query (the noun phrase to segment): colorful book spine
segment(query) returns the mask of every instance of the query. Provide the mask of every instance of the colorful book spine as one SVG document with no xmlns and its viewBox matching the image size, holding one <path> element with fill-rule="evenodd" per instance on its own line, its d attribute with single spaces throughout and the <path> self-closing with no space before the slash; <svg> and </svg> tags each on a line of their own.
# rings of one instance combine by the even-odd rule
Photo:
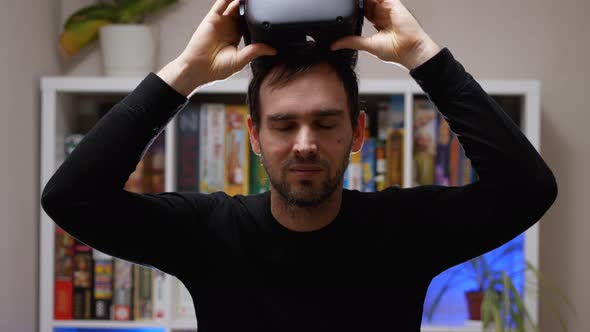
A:
<svg viewBox="0 0 590 332">
<path fill-rule="evenodd" d="M 415 185 L 430 185 L 435 183 L 435 156 L 436 150 L 435 145 L 437 126 L 437 111 L 432 102 L 426 98 L 416 98 L 414 101 L 414 120 L 413 129 L 414 127 L 413 139 L 414 153 L 413 158 L 415 174 Z"/>
<path fill-rule="evenodd" d="M 149 320 L 153 319 L 153 300 L 152 296 L 153 288 L 153 272 L 151 268 L 142 265 L 134 264 L 133 267 L 133 277 L 134 281 L 133 288 L 133 316 L 134 320 Z"/>
<path fill-rule="evenodd" d="M 57 225 L 55 227 L 55 245 L 54 284 L 54 319 L 69 320 L 73 318 L 72 308 L 73 308 L 73 268 L 74 247 L 75 239 Z"/>
<path fill-rule="evenodd" d="M 92 248 L 76 240 L 74 247 L 74 254 L 73 258 L 74 262 L 73 267 L 73 300 L 72 319 L 92 319 L 93 283 L 93 271 Z"/>
<path fill-rule="evenodd" d="M 376 149 L 375 138 L 368 137 L 365 138 L 361 152 L 362 176 L 361 190 L 365 192 L 374 192 L 376 189 L 375 179 L 376 161 Z"/>
<path fill-rule="evenodd" d="M 261 156 L 256 155 L 250 148 L 250 174 L 249 178 L 250 182 L 250 194 L 256 194 L 265 192 L 270 189 L 270 183 L 266 172 L 262 163 Z"/>
<path fill-rule="evenodd" d="M 224 189 L 227 194 L 231 196 L 238 195 L 247 195 L 249 192 L 249 170 L 250 164 L 249 160 L 250 154 L 250 148 L 247 122 L 249 114 L 248 109 L 246 105 L 226 105 L 225 110 L 225 126 L 224 177 Z"/>
<path fill-rule="evenodd" d="M 461 159 L 462 149 L 458 139 L 455 135 L 451 139 L 449 151 L 449 186 L 459 186 L 461 182 L 461 178 L 460 177 L 462 165 Z"/>
<path fill-rule="evenodd" d="M 112 315 L 113 293 L 113 258 L 106 254 L 102 253 L 97 250 L 93 250 L 94 270 L 93 304 L 93 309 L 92 314 L 94 319 L 106 320 L 111 319 Z"/>
<path fill-rule="evenodd" d="M 387 158 L 386 160 L 386 141 L 378 138 L 376 138 L 375 143 L 376 143 L 375 172 L 375 182 L 376 190 L 379 191 L 383 190 L 387 187 L 386 184 Z"/>
<path fill-rule="evenodd" d="M 390 99 L 390 113 L 391 111 L 390 119 L 389 128 L 398 129 L 403 129 L 404 127 L 405 101 L 405 97 L 402 95 L 393 95 Z"/>
<path fill-rule="evenodd" d="M 386 177 L 385 184 L 387 187 L 396 186 L 403 186 L 404 168 L 403 162 L 404 158 L 404 129 L 398 129 L 390 128 L 389 131 L 386 142 L 385 150 L 386 166 Z"/>
<path fill-rule="evenodd" d="M 352 153 L 350 157 L 350 161 L 348 167 L 346 171 L 347 180 L 346 184 L 347 184 L 346 188 L 353 190 L 357 190 L 362 191 L 362 173 L 361 152 Z"/>
</svg>

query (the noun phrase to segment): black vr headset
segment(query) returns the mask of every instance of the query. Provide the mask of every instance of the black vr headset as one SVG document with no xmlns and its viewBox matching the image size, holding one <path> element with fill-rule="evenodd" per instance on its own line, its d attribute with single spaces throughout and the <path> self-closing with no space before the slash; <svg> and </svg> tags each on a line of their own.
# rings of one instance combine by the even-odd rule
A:
<svg viewBox="0 0 590 332">
<path fill-rule="evenodd" d="M 272 46 L 280 52 L 288 52 L 312 39 L 317 46 L 328 48 L 331 43 L 342 37 L 350 35 L 361 36 L 364 14 L 363 8 L 364 0 L 240 0 L 239 12 L 240 16 L 240 25 L 246 46 L 252 43 L 264 43 Z M 352 56 L 356 57 L 356 51 L 346 50 Z"/>
</svg>

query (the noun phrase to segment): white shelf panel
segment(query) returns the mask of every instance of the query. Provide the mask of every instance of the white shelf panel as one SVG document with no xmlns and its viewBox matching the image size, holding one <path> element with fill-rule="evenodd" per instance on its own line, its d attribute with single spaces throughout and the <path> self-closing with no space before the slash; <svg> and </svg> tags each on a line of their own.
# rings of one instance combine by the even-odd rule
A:
<svg viewBox="0 0 590 332">
<path fill-rule="evenodd" d="M 88 328 L 150 328 L 157 327 L 166 328 L 166 322 L 146 321 L 133 321 L 91 320 L 55 320 L 53 323 L 53 327 L 65 327 Z M 421 332 L 481 332 L 481 327 L 471 326 L 451 326 L 429 325 L 423 325 L 421 328 Z M 169 323 L 168 328 L 172 330 L 192 330 L 197 331 L 197 321 L 194 319 L 188 319 Z"/>
<path fill-rule="evenodd" d="M 144 328 L 157 327 L 166 328 L 167 323 L 163 321 L 125 321 L 103 320 L 53 320 L 53 327 L 66 327 L 89 328 Z"/>
<path fill-rule="evenodd" d="M 144 77 L 136 78 L 81 76 L 46 76 L 41 79 L 41 90 L 54 90 L 58 92 L 81 92 L 104 93 L 114 92 L 124 93 L 132 91 L 141 81 Z M 377 94 L 400 93 L 408 92 L 422 94 L 423 92 L 419 85 L 412 79 L 368 79 L 359 81 L 359 94 Z M 536 94 L 540 89 L 540 82 L 532 80 L 478 80 L 481 86 L 490 94 L 518 95 Z M 214 82 L 198 89 L 195 93 L 246 93 L 249 80 L 241 78 L 232 78 L 226 80 Z"/>
<path fill-rule="evenodd" d="M 194 318 L 192 319 L 185 319 L 173 321 L 170 324 L 170 329 L 173 330 L 192 330 L 196 331 L 197 329 L 198 324 L 196 319 Z"/>
<path fill-rule="evenodd" d="M 458 327 L 452 326 L 454 327 L 440 326 L 422 326 L 421 328 L 421 332 L 482 332 L 481 327 L 478 328 L 474 327 Z"/>
<path fill-rule="evenodd" d="M 50 91 L 72 93 L 130 93 L 143 79 L 143 77 L 139 78 L 101 77 L 88 77 L 82 76 L 78 77 L 46 76 L 41 79 L 41 87 L 42 91 Z M 199 88 L 195 93 L 246 93 L 249 81 L 246 79 L 240 79 L 236 78 L 217 82 Z"/>
</svg>

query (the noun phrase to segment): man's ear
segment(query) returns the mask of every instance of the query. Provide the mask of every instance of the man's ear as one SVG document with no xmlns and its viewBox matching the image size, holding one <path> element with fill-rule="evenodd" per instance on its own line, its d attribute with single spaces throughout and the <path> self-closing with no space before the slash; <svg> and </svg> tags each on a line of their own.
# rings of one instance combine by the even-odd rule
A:
<svg viewBox="0 0 590 332">
<path fill-rule="evenodd" d="M 352 148 L 351 152 L 356 153 L 360 151 L 363 145 L 365 129 L 366 115 L 364 111 L 361 111 L 359 114 L 357 124 L 355 128 L 353 128 L 353 137 Z"/>
<path fill-rule="evenodd" d="M 260 155 L 261 153 L 258 132 L 258 130 L 254 124 L 251 118 L 248 118 L 249 137 L 251 146 L 253 151 L 256 155 Z"/>
</svg>

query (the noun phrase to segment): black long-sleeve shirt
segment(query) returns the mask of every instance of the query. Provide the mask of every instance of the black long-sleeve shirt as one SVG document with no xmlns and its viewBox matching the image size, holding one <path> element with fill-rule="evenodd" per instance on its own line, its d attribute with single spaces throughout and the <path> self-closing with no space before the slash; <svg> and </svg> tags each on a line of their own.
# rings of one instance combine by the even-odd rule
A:
<svg viewBox="0 0 590 332">
<path fill-rule="evenodd" d="M 540 219 L 556 199 L 557 187 L 553 174 L 536 150 L 513 122 L 445 47 L 436 56 L 409 72 L 441 112 L 460 141 L 480 178 L 474 183 L 459 187 L 425 186 L 410 188 L 393 187 L 373 194 L 344 189 L 340 213 L 328 226 L 314 232 L 293 232 L 280 225 L 270 213 L 270 193 L 231 197 L 223 193 L 176 192 L 153 194 L 140 194 L 124 191 L 124 184 L 153 139 L 188 100 L 152 73 L 99 121 L 56 172 L 44 188 L 41 201 L 43 209 L 58 225 L 88 245 L 113 256 L 160 269 L 179 278 L 193 295 L 200 332 L 235 331 L 419 331 L 424 299 L 431 279 L 446 269 L 498 247 L 525 231 Z"/>
</svg>

